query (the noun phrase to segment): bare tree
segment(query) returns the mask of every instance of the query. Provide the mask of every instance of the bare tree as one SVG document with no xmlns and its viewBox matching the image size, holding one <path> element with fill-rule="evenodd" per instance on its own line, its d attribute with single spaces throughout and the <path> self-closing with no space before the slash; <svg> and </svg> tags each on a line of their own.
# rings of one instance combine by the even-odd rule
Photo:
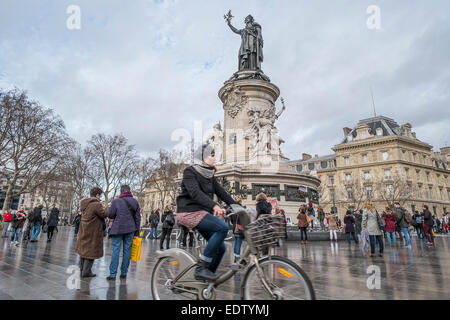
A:
<svg viewBox="0 0 450 320">
<path fill-rule="evenodd" d="M 43 108 L 38 102 L 29 100 L 25 92 L 15 90 L 6 94 L 1 101 L 9 109 L 11 118 L 5 135 L 8 142 L 7 151 L 0 173 L 7 179 L 8 185 L 3 210 L 7 209 L 12 198 L 23 193 L 31 192 L 51 179 L 53 172 L 61 165 L 62 161 L 68 154 L 73 142 L 67 135 L 63 121 L 49 109 Z M 16 184 L 18 180 L 22 181 L 19 188 Z"/>
<path fill-rule="evenodd" d="M 352 207 L 357 210 L 361 209 L 364 203 L 367 199 L 372 198 L 373 194 L 368 194 L 367 189 L 366 191 L 366 186 L 370 186 L 370 184 L 365 184 L 358 176 L 353 178 L 349 181 L 345 181 L 341 182 L 343 187 L 340 189 L 339 202 L 346 203 L 348 207 Z"/>
<path fill-rule="evenodd" d="M 70 182 L 71 182 L 74 193 L 73 202 L 73 207 L 74 211 L 78 212 L 80 210 L 79 205 L 80 201 L 89 194 L 89 190 L 94 186 L 93 182 L 88 178 L 88 171 L 91 166 L 92 158 L 90 154 L 86 149 L 82 149 L 80 145 L 76 145 L 74 149 L 72 154 L 67 158 L 64 166 L 65 174 Z"/>
<path fill-rule="evenodd" d="M 93 136 L 88 142 L 86 151 L 91 159 L 90 167 L 88 168 L 87 175 L 93 184 L 102 187 L 104 192 L 106 207 L 119 192 L 120 183 L 126 180 L 136 162 L 137 157 L 134 145 L 128 145 L 127 140 L 122 134 L 117 134 L 113 136 L 102 134 L 98 134 Z"/>
<path fill-rule="evenodd" d="M 403 205 L 407 201 L 412 199 L 414 196 L 414 189 L 405 176 L 403 176 L 396 171 L 394 171 L 389 179 L 387 178 L 377 181 L 375 185 L 375 189 L 380 199 L 386 202 L 386 204 L 392 207 L 396 201 Z"/>
<path fill-rule="evenodd" d="M 10 91 L 4 92 L 0 90 L 0 168 L 4 169 L 3 168 L 8 158 L 9 149 L 11 148 L 10 140 L 10 136 L 8 133 L 10 129 L 14 111 L 16 108 L 16 104 L 21 104 L 16 102 L 25 99 L 25 94 L 22 92 L 20 92 L 16 89 Z"/>
<path fill-rule="evenodd" d="M 160 203 L 162 210 L 167 202 L 175 203 L 179 187 L 178 174 L 187 166 L 184 162 L 180 162 L 175 153 L 171 153 L 160 149 L 158 159 L 153 160 L 155 168 L 148 182 L 148 186 L 155 189 L 159 195 Z"/>
<path fill-rule="evenodd" d="M 69 177 L 67 177 L 61 169 L 61 171 L 57 170 L 59 171 L 54 173 L 47 179 L 47 182 L 35 190 L 39 192 L 42 197 L 46 212 L 49 213 L 52 208 L 57 207 L 61 213 L 61 214 L 70 213 L 72 208 L 74 195 L 74 190 Z"/>
</svg>

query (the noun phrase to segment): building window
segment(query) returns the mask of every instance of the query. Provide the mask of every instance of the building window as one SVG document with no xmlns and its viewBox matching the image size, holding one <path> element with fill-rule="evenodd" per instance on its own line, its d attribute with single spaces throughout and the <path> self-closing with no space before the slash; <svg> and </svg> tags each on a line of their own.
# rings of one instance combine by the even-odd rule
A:
<svg viewBox="0 0 450 320">
<path fill-rule="evenodd" d="M 330 185 L 334 185 L 334 176 L 329 176 L 329 183 Z"/>
<path fill-rule="evenodd" d="M 350 199 L 348 200 L 353 199 L 353 195 L 352 188 L 347 188 L 347 198 Z"/>
<path fill-rule="evenodd" d="M 383 161 L 387 161 L 389 157 L 388 156 L 388 152 L 382 152 L 382 157 Z"/>
<path fill-rule="evenodd" d="M 416 153 L 413 153 L 413 162 L 416 163 Z"/>
<path fill-rule="evenodd" d="M 328 165 L 327 162 L 328 161 L 322 161 L 321 164 L 322 169 L 326 169 Z"/>
<path fill-rule="evenodd" d="M 376 129 L 376 135 L 378 136 L 382 136 L 383 134 L 383 129 L 379 127 L 379 128 Z"/>
<path fill-rule="evenodd" d="M 428 183 L 429 181 L 430 174 L 428 171 L 426 174 L 426 179 Z"/>
<path fill-rule="evenodd" d="M 421 186 L 418 186 L 418 198 L 421 199 L 422 197 L 422 195 Z"/>
<path fill-rule="evenodd" d="M 428 198 L 431 199 L 432 199 L 432 187 L 429 187 Z"/>
<path fill-rule="evenodd" d="M 443 197 L 442 188 L 439 188 L 440 200 L 444 200 Z"/>
<path fill-rule="evenodd" d="M 366 186 L 366 194 L 368 199 L 372 199 L 372 187 L 370 186 Z"/>
<path fill-rule="evenodd" d="M 367 154 L 363 154 L 362 157 L 362 162 L 364 163 L 368 163 L 368 158 Z"/>
<path fill-rule="evenodd" d="M 369 171 L 365 171 L 367 172 L 364 172 L 364 178 L 366 181 L 370 181 L 371 180 L 371 176 Z"/>
<path fill-rule="evenodd" d="M 237 143 L 237 140 L 236 133 L 231 133 L 229 136 L 229 145 L 232 145 Z"/>
<path fill-rule="evenodd" d="M 390 169 L 385 169 L 384 171 L 385 175 L 385 179 L 389 180 L 390 178 L 391 180 L 391 173 Z"/>
<path fill-rule="evenodd" d="M 351 174 L 346 174 L 345 178 L 346 176 L 345 180 L 346 178 L 346 182 L 351 182 Z"/>
<path fill-rule="evenodd" d="M 394 192 L 393 185 L 389 184 L 387 185 L 386 186 L 386 194 L 389 196 L 387 197 L 392 197 Z"/>
<path fill-rule="evenodd" d="M 302 171 L 302 166 L 303 165 L 299 164 L 297 166 L 297 171 L 300 172 Z"/>
<path fill-rule="evenodd" d="M 366 138 L 366 132 L 364 131 L 361 132 L 361 137 L 359 138 L 364 139 Z"/>
<path fill-rule="evenodd" d="M 308 167 L 310 171 L 314 170 L 314 163 L 312 162 L 308 164 Z"/>
<path fill-rule="evenodd" d="M 334 198 L 335 200 L 335 190 L 334 189 L 330 189 L 330 193 L 332 201 Z"/>
<path fill-rule="evenodd" d="M 348 156 L 346 157 L 344 157 L 344 163 L 346 166 L 350 165 L 350 161 Z"/>
<path fill-rule="evenodd" d="M 423 164 L 426 164 L 426 157 L 424 154 L 423 159 Z"/>
<path fill-rule="evenodd" d="M 405 175 L 406 179 L 409 179 L 409 168 L 405 168 Z"/>
<path fill-rule="evenodd" d="M 406 151 L 402 150 L 401 154 L 401 158 L 402 160 L 406 160 Z"/>
</svg>

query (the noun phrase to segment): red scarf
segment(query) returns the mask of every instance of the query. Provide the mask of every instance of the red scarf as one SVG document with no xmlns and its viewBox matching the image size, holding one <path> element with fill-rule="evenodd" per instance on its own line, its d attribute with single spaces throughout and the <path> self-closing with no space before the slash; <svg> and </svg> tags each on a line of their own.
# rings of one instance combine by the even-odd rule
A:
<svg viewBox="0 0 450 320">
<path fill-rule="evenodd" d="M 133 197 L 132 193 L 130 192 L 123 192 L 125 193 L 121 193 L 119 197 L 119 198 L 126 197 Z"/>
</svg>

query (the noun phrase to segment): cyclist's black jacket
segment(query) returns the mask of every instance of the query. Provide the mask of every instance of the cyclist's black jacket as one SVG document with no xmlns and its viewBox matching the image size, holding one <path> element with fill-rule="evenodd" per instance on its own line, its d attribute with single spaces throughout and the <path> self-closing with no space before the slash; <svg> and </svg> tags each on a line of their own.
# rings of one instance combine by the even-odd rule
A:
<svg viewBox="0 0 450 320">
<path fill-rule="evenodd" d="M 238 203 L 227 193 L 214 176 L 210 179 L 206 178 L 199 173 L 192 167 L 189 167 L 184 170 L 183 177 L 181 184 L 181 191 L 177 198 L 177 212 L 191 212 L 204 210 L 210 213 L 213 213 L 213 207 L 218 204 L 213 201 L 214 195 L 215 194 L 228 205 Z"/>
</svg>

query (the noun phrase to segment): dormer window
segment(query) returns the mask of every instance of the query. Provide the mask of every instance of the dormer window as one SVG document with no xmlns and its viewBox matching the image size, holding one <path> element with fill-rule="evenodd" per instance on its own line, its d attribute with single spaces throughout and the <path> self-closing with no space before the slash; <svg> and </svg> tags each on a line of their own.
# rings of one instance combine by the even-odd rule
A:
<svg viewBox="0 0 450 320">
<path fill-rule="evenodd" d="M 376 135 L 378 136 L 382 136 L 383 135 L 383 131 L 382 128 L 377 128 L 376 131 Z"/>
</svg>

